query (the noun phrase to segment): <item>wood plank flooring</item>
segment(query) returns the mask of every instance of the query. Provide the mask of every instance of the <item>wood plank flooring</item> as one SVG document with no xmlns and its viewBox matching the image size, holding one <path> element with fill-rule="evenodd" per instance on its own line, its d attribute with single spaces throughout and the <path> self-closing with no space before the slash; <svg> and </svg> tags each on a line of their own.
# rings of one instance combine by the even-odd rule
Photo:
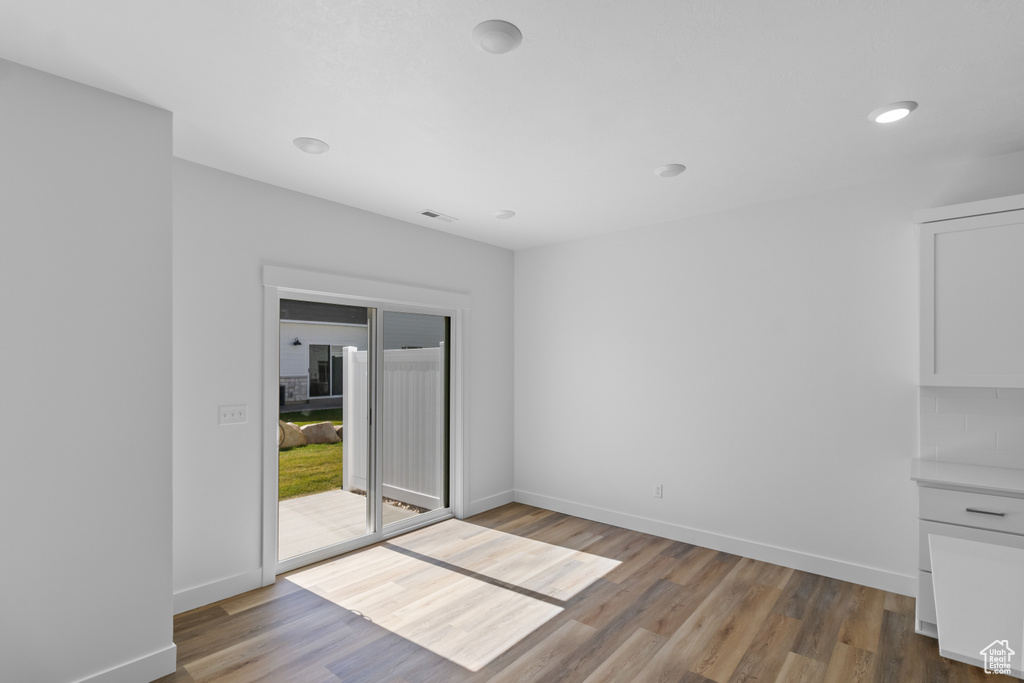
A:
<svg viewBox="0 0 1024 683">
<path fill-rule="evenodd" d="M 246 682 L 335 683 L 339 681 L 408 683 L 461 681 L 554 682 L 793 683 L 797 682 L 992 683 L 1014 680 L 940 657 L 936 641 L 914 633 L 914 599 L 519 504 L 511 504 L 466 520 L 450 520 L 278 578 L 278 583 L 175 617 L 179 670 L 159 683 Z"/>
</svg>

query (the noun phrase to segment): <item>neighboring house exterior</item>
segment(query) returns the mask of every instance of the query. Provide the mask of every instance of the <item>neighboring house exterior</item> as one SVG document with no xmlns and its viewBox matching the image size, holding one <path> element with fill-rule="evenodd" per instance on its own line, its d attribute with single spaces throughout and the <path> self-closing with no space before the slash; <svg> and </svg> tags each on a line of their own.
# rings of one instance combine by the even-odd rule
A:
<svg viewBox="0 0 1024 683">
<path fill-rule="evenodd" d="M 360 350 L 367 350 L 367 326 L 282 320 L 280 324 L 280 381 L 285 390 L 285 403 L 302 403 L 312 399 L 342 395 L 341 355 L 344 347 L 353 346 Z"/>
<path fill-rule="evenodd" d="M 368 347 L 367 308 L 291 300 L 281 300 L 279 333 L 280 345 L 279 371 L 283 405 L 342 397 L 343 378 L 342 361 L 343 349 L 348 345 L 364 352 Z M 446 338 L 443 324 L 437 316 L 406 314 L 386 314 L 381 327 L 386 349 L 413 348 L 436 348 Z"/>
</svg>

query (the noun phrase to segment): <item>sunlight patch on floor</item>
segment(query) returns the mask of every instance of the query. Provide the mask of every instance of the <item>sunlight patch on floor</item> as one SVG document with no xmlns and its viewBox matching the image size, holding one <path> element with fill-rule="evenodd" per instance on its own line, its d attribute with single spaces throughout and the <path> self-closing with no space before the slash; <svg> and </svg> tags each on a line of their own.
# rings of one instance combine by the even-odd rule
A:
<svg viewBox="0 0 1024 683">
<path fill-rule="evenodd" d="M 291 575 L 285 579 L 365 618 L 372 623 L 456 663 L 475 672 L 563 610 L 564 603 L 619 565 L 618 561 L 580 551 L 525 538 L 457 520 L 450 520 Z"/>
</svg>

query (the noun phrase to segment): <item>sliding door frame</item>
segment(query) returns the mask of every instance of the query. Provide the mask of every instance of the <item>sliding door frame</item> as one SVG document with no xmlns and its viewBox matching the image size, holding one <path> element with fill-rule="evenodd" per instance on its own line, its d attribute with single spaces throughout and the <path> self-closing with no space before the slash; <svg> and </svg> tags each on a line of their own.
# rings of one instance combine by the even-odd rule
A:
<svg viewBox="0 0 1024 683">
<path fill-rule="evenodd" d="M 320 272 L 263 265 L 264 305 L 262 543 L 262 586 L 273 584 L 278 573 L 337 555 L 452 516 L 464 518 L 466 506 L 467 463 L 463 453 L 464 422 L 463 371 L 466 354 L 464 327 L 470 308 L 471 297 L 465 294 Z M 374 456 L 368 464 L 374 481 L 374 504 L 370 514 L 373 533 L 281 562 L 278 561 L 278 425 L 279 415 L 280 301 L 288 298 L 377 309 L 378 317 L 385 311 L 409 312 L 450 317 L 450 349 L 449 452 L 449 506 L 392 524 L 386 529 L 380 523 L 382 482 L 377 470 L 379 457 Z M 381 421 L 378 416 L 379 397 L 373 393 L 374 414 L 371 439 L 376 443 Z M 379 363 L 371 363 L 371 373 Z M 371 386 L 377 385 L 371 376 Z"/>
</svg>

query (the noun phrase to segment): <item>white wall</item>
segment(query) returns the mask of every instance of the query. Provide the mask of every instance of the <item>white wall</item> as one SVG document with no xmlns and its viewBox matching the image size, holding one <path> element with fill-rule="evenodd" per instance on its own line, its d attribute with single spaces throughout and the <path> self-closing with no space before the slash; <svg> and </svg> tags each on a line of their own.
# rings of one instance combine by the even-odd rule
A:
<svg viewBox="0 0 1024 683">
<path fill-rule="evenodd" d="M 926 170 L 917 175 L 516 253 L 515 480 L 518 500 L 906 593 L 914 592 L 916 492 L 909 478 L 909 459 L 917 454 L 918 395 L 917 230 L 910 218 L 914 209 L 1024 192 L 1024 153 Z M 664 484 L 664 499 L 651 497 L 654 483 Z"/>
<path fill-rule="evenodd" d="M 512 369 L 513 253 L 178 160 L 174 161 L 174 583 L 177 610 L 258 585 L 261 554 L 261 403 L 263 338 L 261 265 L 268 264 L 467 293 L 472 296 L 472 309 L 467 317 L 466 454 L 468 462 L 470 512 L 512 500 Z M 248 404 L 248 424 L 218 427 L 217 406 L 223 404 Z"/>
<path fill-rule="evenodd" d="M 173 671 L 171 557 L 171 117 L 167 112 L 0 60 L 0 231 L 0 283 L 5 334 L 0 334 L 0 368 L 4 440 L 0 458 L 0 545 L 3 555 L 0 596 L 0 680 L 57 683 L 72 681 L 147 681 Z M 10 334 L 11 329 L 32 329 L 32 335 Z"/>
</svg>

